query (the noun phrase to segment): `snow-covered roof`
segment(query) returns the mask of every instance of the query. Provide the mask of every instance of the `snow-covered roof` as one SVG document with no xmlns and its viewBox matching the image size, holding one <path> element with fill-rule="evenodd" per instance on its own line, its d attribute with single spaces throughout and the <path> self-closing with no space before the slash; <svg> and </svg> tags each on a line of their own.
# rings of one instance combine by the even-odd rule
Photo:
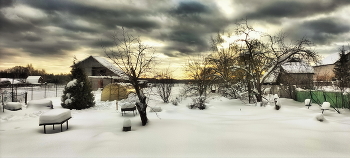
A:
<svg viewBox="0 0 350 158">
<path fill-rule="evenodd" d="M 281 66 L 285 72 L 290 73 L 314 73 L 314 68 L 308 64 L 302 61 L 298 62 L 287 62 L 282 65 Z"/>
<path fill-rule="evenodd" d="M 110 62 L 105 58 L 104 57 L 96 56 L 91 56 L 101 64 L 110 70 L 114 73 L 118 75 L 119 76 L 123 76 L 125 75 L 124 72 Z"/>
<path fill-rule="evenodd" d="M 275 71 L 271 72 L 272 73 L 268 75 L 264 81 L 264 83 L 275 83 L 277 80 L 279 74 L 280 74 L 281 68 L 282 68 L 286 73 L 300 73 L 305 74 L 310 73 L 314 73 L 314 68 L 308 64 L 302 61 L 289 61 L 291 62 L 287 62 L 281 65 L 281 67 L 276 69 Z M 264 74 L 264 76 L 268 74 Z"/>
<path fill-rule="evenodd" d="M 339 53 L 333 53 L 331 54 L 326 57 L 321 61 L 320 65 L 326 65 L 333 64 L 337 61 L 338 61 L 340 57 L 339 58 Z"/>
<path fill-rule="evenodd" d="M 78 64 L 83 61 L 91 57 L 97 61 L 99 63 L 111 71 L 115 74 L 119 76 L 119 77 L 124 79 L 128 79 L 124 72 L 120 69 L 110 62 L 104 57 L 98 56 L 90 56 L 85 59 L 77 63 Z"/>
<path fill-rule="evenodd" d="M 19 84 L 24 83 L 20 80 L 22 79 L 14 79 L 8 78 L 4 78 L 0 80 L 3 81 L 8 81 L 12 84 Z"/>
<path fill-rule="evenodd" d="M 26 83 L 37 84 L 41 83 L 39 82 L 42 77 L 40 76 L 28 76 L 26 80 Z"/>
<path fill-rule="evenodd" d="M 272 73 L 268 75 L 264 81 L 264 83 L 275 83 L 277 80 L 278 75 L 279 75 L 280 70 L 278 67 L 274 72 L 270 72 Z"/>
</svg>

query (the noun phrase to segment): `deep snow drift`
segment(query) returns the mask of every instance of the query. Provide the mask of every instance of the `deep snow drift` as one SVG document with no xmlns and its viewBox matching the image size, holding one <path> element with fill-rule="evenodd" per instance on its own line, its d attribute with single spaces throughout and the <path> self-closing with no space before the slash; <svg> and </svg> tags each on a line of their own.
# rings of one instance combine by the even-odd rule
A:
<svg viewBox="0 0 350 158">
<path fill-rule="evenodd" d="M 102 102 L 97 100 L 95 107 L 84 110 L 71 110 L 72 117 L 69 121 L 69 129 L 61 132 L 59 127 L 53 130 L 49 125 L 46 129 L 47 134 L 43 134 L 43 127 L 39 125 L 39 116 L 44 112 L 50 110 L 50 107 L 33 108 L 24 106 L 21 110 L 0 112 L 0 157 L 350 157 L 350 110 L 341 110 L 342 114 L 338 114 L 332 110 L 325 110 L 323 123 L 317 120 L 321 112 L 320 107 L 314 103 L 309 109 L 302 103 L 288 99 L 280 98 L 282 106 L 280 110 L 275 110 L 273 106 L 259 107 L 244 104 L 238 100 L 231 100 L 211 94 L 206 110 L 190 109 L 186 106 L 191 102 L 190 98 L 184 100 L 177 106 L 162 103 L 159 97 L 151 95 L 149 105 L 153 107 L 160 106 L 163 111 L 156 113 L 148 113 L 149 123 L 142 127 L 139 115 L 135 116 L 130 112 L 122 117 L 120 109 L 116 110 L 116 102 Z M 124 118 L 130 118 L 132 127 L 130 132 L 122 132 Z M 54 109 L 61 109 L 60 98 L 46 98 L 52 100 Z M 99 100 L 98 91 L 95 98 Z"/>
</svg>

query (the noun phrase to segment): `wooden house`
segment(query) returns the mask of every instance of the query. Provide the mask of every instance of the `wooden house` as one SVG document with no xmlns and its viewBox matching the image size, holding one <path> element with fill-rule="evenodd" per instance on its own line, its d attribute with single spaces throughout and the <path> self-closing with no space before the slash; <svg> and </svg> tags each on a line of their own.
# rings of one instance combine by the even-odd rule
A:
<svg viewBox="0 0 350 158">
<path fill-rule="evenodd" d="M 336 80 L 334 70 L 336 62 L 338 62 L 339 58 L 340 58 L 339 53 L 334 53 L 324 58 L 321 62 L 321 64 L 314 66 L 315 73 L 313 77 L 316 84 L 322 86 L 329 86 L 333 84 L 335 82 L 331 82 Z M 350 64 L 350 53 L 347 53 L 346 56 L 348 64 Z"/>
<path fill-rule="evenodd" d="M 106 58 L 98 56 L 90 56 L 85 59 L 77 63 L 76 63 L 79 67 L 83 69 L 85 73 L 88 77 L 91 82 L 93 90 L 97 90 L 99 88 L 103 88 L 106 84 L 117 82 L 121 80 L 127 80 L 127 78 L 123 71 L 107 60 Z"/>
<path fill-rule="evenodd" d="M 274 72 L 270 74 L 264 83 L 266 84 L 277 85 L 294 85 L 298 87 L 309 88 L 311 88 L 313 79 L 314 72 L 314 68 L 308 64 L 299 59 L 292 59 L 287 62 L 283 64 Z"/>
</svg>

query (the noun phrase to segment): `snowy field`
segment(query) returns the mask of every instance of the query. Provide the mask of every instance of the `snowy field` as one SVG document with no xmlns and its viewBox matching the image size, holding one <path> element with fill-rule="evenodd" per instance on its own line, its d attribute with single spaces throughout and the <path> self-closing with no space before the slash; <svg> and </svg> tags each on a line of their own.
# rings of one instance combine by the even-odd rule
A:
<svg viewBox="0 0 350 158">
<path fill-rule="evenodd" d="M 82 110 L 71 110 L 72 117 L 69 121 L 69 129 L 66 131 L 66 123 L 63 124 L 63 132 L 60 132 L 60 128 L 57 124 L 54 131 L 50 125 L 46 127 L 46 135 L 43 131 L 43 126 L 39 126 L 39 117 L 43 112 L 51 110 L 47 107 L 32 107 L 23 105 L 23 109 L 18 111 L 10 111 L 0 112 L 0 157 L 115 157 L 350 157 L 350 110 L 341 110 L 341 115 L 332 110 L 328 110 L 324 112 L 325 121 L 321 122 L 316 120 L 316 116 L 320 115 L 321 111 L 317 104 L 307 109 L 304 104 L 288 99 L 281 98 L 282 108 L 277 111 L 272 106 L 260 107 L 244 104 L 239 100 L 231 100 L 212 94 L 209 99 L 208 108 L 204 110 L 190 109 L 186 106 L 192 101 L 188 98 L 184 100 L 177 106 L 162 103 L 158 96 L 150 96 L 149 106 L 160 106 L 163 112 L 148 112 L 149 123 L 145 126 L 141 126 L 140 115 L 134 116 L 131 111 L 122 117 L 120 110 L 116 110 L 116 102 L 99 102 L 99 92 L 95 92 L 96 98 L 96 106 L 90 109 Z M 132 124 L 132 132 L 122 132 L 123 120 L 129 118 Z M 55 109 L 61 109 L 59 97 L 46 98 L 52 100 Z"/>
</svg>

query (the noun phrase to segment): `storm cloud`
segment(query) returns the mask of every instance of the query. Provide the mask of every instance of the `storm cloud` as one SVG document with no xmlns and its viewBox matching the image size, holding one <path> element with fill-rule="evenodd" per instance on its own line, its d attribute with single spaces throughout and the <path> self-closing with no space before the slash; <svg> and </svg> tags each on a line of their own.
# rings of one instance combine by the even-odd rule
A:
<svg viewBox="0 0 350 158">
<path fill-rule="evenodd" d="M 236 22 L 242 19 L 246 19 L 255 27 L 274 32 L 278 31 L 288 32 L 288 39 L 297 40 L 303 37 L 309 38 L 315 43 L 315 47 L 330 46 L 349 40 L 349 22 L 348 11 L 350 7 L 350 1 L 346 0 L 266 0 L 262 1 L 252 0 L 227 0 L 223 1 L 205 0 L 150 0 L 112 1 L 104 0 L 100 1 L 88 0 L 84 1 L 62 0 L 37 0 L 33 1 L 19 0 L 14 1 L 8 0 L 1 0 L 0 5 L 0 63 L 12 60 L 16 64 L 12 59 L 25 55 L 32 57 L 39 57 L 49 60 L 54 57 L 60 57 L 73 56 L 77 53 L 83 55 L 104 55 L 101 46 L 108 47 L 113 46 L 111 35 L 123 27 L 130 33 L 150 43 L 160 43 L 155 45 L 157 52 L 171 58 L 182 58 L 200 53 L 209 51 L 210 37 L 222 31 L 228 31 L 235 26 Z M 25 61 L 30 64 L 34 61 Z"/>
<path fill-rule="evenodd" d="M 332 42 L 341 40 L 341 37 L 342 39 L 344 34 L 345 36 L 350 30 L 350 24 L 346 23 L 342 20 L 335 17 L 330 17 L 332 18 L 322 18 L 314 20 L 307 21 L 297 24 L 293 27 L 286 29 L 288 30 L 285 31 L 290 33 L 290 38 L 292 38 L 295 40 L 300 39 L 304 37 L 311 39 L 312 42 L 319 45 L 332 44 Z"/>
<path fill-rule="evenodd" d="M 299 0 L 291 1 L 274 1 L 268 0 L 266 1 L 256 2 L 261 5 L 252 5 L 256 8 L 243 16 L 248 19 L 263 20 L 261 21 L 274 19 L 275 20 L 280 20 L 283 18 L 298 18 L 309 17 L 314 15 L 330 13 L 342 7 L 350 4 L 350 1 L 346 0 L 319 0 L 297 1 Z"/>
</svg>

